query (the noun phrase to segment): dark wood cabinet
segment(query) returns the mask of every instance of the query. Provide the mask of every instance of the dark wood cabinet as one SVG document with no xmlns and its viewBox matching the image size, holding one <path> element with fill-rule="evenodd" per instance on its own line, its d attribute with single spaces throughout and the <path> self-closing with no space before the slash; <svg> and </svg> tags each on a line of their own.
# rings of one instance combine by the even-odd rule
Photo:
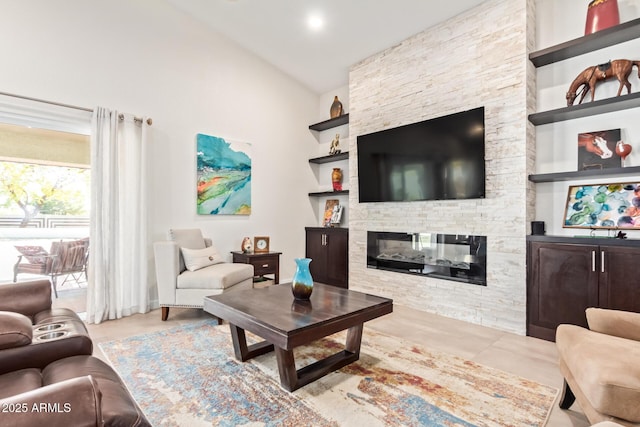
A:
<svg viewBox="0 0 640 427">
<path fill-rule="evenodd" d="M 554 341 L 556 328 L 559 324 L 566 323 L 587 327 L 585 311 L 589 307 L 599 307 L 640 312 L 639 283 L 634 280 L 635 265 L 640 254 L 639 241 L 615 241 L 611 243 L 611 239 L 589 239 L 589 244 L 582 243 L 586 239 L 536 236 L 529 236 L 527 259 L 527 335 Z"/>
<path fill-rule="evenodd" d="M 598 246 L 532 242 L 530 246 L 530 273 L 528 291 L 528 335 L 553 341 L 555 337 L 555 328 L 562 323 L 569 323 L 587 327 L 585 309 L 598 305 L 598 274 L 592 271 L 592 257 Z"/>
<path fill-rule="evenodd" d="M 231 251 L 234 263 L 242 263 L 251 264 L 254 266 L 254 282 L 256 281 L 255 277 L 260 277 L 266 274 L 274 274 L 274 284 L 279 284 L 279 259 L 282 252 L 251 253 L 247 253 L 235 251 Z"/>
<path fill-rule="evenodd" d="M 344 228 L 336 228 L 306 227 L 306 257 L 312 259 L 310 266 L 311 274 L 315 282 L 319 282 L 343 288 L 348 288 L 348 229 Z"/>
<path fill-rule="evenodd" d="M 600 307 L 629 311 L 640 312 L 640 282 L 638 281 L 637 266 L 640 256 L 640 249 L 634 248 L 607 246 L 600 246 L 600 282 L 599 299 Z"/>
</svg>

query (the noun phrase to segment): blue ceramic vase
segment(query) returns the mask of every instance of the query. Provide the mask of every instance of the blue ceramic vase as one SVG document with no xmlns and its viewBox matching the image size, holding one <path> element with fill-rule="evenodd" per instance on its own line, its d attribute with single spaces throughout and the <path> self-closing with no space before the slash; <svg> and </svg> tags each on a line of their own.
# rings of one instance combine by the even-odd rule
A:
<svg viewBox="0 0 640 427">
<path fill-rule="evenodd" d="M 313 279 L 309 269 L 309 265 L 312 260 L 309 258 L 296 258 L 295 260 L 297 268 L 292 281 L 292 291 L 295 299 L 300 300 L 309 300 L 310 297 L 313 290 Z"/>
</svg>

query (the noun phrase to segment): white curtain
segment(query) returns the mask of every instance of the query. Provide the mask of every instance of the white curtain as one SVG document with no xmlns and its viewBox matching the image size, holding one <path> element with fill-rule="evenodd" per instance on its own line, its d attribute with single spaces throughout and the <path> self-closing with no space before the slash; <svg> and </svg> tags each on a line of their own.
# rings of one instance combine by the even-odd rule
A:
<svg viewBox="0 0 640 427">
<path fill-rule="evenodd" d="M 146 172 L 148 126 L 145 119 L 136 121 L 132 116 L 97 106 L 93 113 L 91 135 L 91 165 L 92 171 L 89 276 L 87 298 L 87 322 L 99 323 L 105 320 L 116 319 L 136 313 L 148 313 L 150 303 L 147 270 L 147 258 L 149 247 L 147 227 Z"/>
</svg>

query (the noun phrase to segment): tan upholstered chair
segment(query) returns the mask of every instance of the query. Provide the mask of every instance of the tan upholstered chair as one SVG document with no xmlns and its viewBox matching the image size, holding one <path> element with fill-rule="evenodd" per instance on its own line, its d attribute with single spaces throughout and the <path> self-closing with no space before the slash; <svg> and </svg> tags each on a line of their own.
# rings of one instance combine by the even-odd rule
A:
<svg viewBox="0 0 640 427">
<path fill-rule="evenodd" d="M 560 358 L 560 369 L 565 379 L 564 392 L 560 402 L 561 409 L 568 409 L 576 399 L 588 420 L 593 424 L 605 421 L 612 421 L 624 426 L 640 426 L 640 313 L 593 308 L 589 308 L 586 312 L 589 329 L 573 325 L 560 325 L 556 332 L 556 342 Z"/>
<path fill-rule="evenodd" d="M 202 308 L 204 304 L 204 297 L 242 289 L 252 288 L 254 271 L 253 266 L 249 264 L 240 264 L 225 262 L 213 245 L 211 239 L 203 237 L 200 229 L 171 229 L 168 234 L 169 240 L 154 243 L 154 247 L 159 303 L 162 309 L 162 320 L 167 320 L 170 307 Z"/>
</svg>

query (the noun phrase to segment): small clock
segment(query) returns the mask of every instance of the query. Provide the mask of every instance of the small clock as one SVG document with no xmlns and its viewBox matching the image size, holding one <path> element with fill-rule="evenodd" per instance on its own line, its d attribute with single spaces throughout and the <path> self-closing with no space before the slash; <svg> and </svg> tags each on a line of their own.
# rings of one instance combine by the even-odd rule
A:
<svg viewBox="0 0 640 427">
<path fill-rule="evenodd" d="M 254 237 L 254 252 L 257 253 L 264 253 L 269 252 L 269 237 L 263 236 L 256 236 L 258 237 Z"/>
</svg>

